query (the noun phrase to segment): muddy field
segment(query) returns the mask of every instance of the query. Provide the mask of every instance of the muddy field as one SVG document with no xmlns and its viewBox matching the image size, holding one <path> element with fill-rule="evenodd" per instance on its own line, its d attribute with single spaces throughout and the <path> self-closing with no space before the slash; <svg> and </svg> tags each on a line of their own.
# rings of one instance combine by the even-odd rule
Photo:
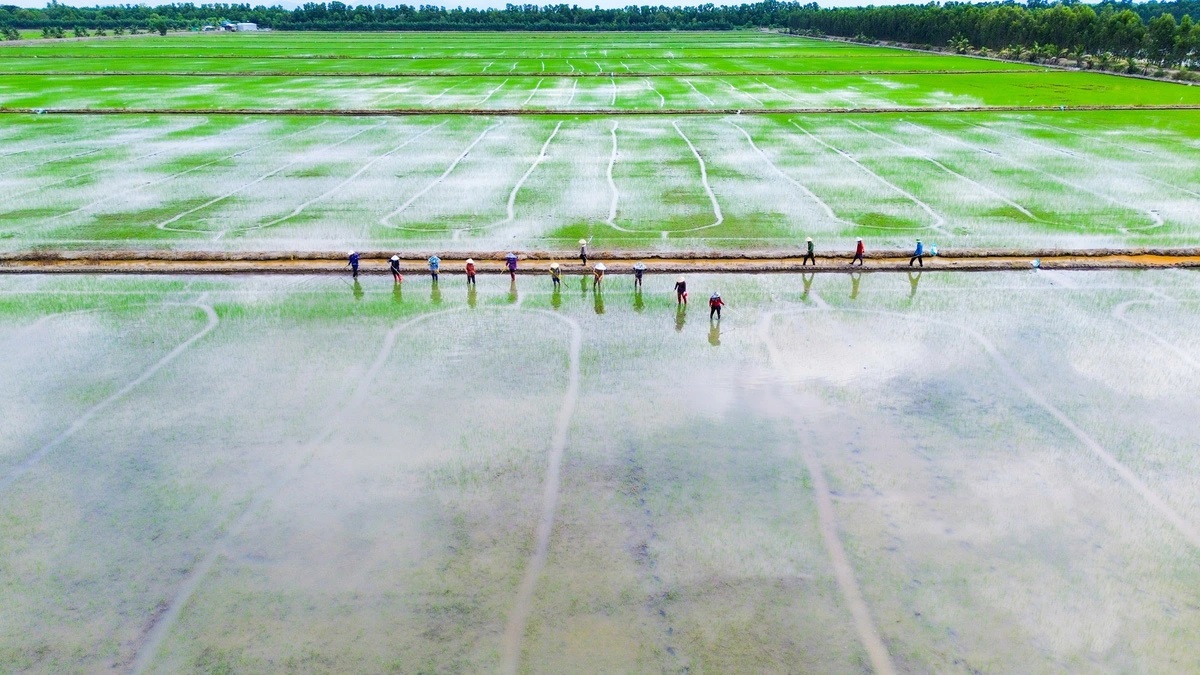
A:
<svg viewBox="0 0 1200 675">
<path fill-rule="evenodd" d="M 476 292 L 457 279 L 410 278 L 400 289 L 381 277 L 158 277 L 0 277 L 0 419 L 0 671 L 90 671 L 612 671 L 1182 672 L 1200 669 L 1200 594 L 1196 400 L 1200 390 L 1200 277 L 1193 272 L 1044 272 L 980 274 L 690 276 L 691 307 L 678 312 L 668 276 L 650 276 L 641 295 L 621 276 L 595 294 L 588 279 L 569 276 L 556 294 L 546 278 L 483 276 Z M 722 322 L 709 322 L 704 299 L 717 289 L 729 304 Z"/>
</svg>

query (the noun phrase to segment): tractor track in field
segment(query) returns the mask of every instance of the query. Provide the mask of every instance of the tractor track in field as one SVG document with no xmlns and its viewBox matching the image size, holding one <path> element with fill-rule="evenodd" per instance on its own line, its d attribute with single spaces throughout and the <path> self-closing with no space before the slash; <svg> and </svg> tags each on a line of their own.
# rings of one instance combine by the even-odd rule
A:
<svg viewBox="0 0 1200 675">
<path fill-rule="evenodd" d="M 257 275 L 344 275 L 348 269 L 343 252 L 274 251 L 270 252 L 170 251 L 34 251 L 0 253 L 0 274 Z M 943 249 L 938 256 L 926 256 L 922 270 L 976 272 L 1030 270 L 1035 260 L 1043 270 L 1074 270 L 1200 268 L 1200 248 L 1175 249 L 1133 248 L 1064 250 L 1054 249 Z M 816 265 L 804 266 L 800 250 L 781 250 L 744 252 L 601 250 L 592 252 L 590 258 L 607 264 L 609 274 L 630 274 L 635 261 L 644 261 L 649 273 L 792 273 L 797 272 L 848 273 L 851 251 L 818 253 Z M 503 251 L 360 251 L 363 275 L 388 275 L 388 258 L 398 254 L 403 274 L 426 273 L 428 257 L 435 253 L 442 257 L 444 274 L 455 275 L 468 257 L 475 259 L 480 274 L 506 274 Z M 549 262 L 558 261 L 566 274 L 590 273 L 590 269 L 576 263 L 575 251 L 517 252 L 522 261 L 516 273 L 524 275 L 544 274 Z M 865 266 L 853 268 L 855 272 L 909 272 L 910 249 L 867 252 Z"/>
<path fill-rule="evenodd" d="M 350 117 L 455 115 L 482 116 L 650 116 L 673 115 L 782 115 L 837 114 L 858 115 L 881 114 L 950 114 L 1012 112 L 1068 112 L 1200 110 L 1200 104 L 1128 104 L 1118 105 L 1037 106 L 1029 105 L 961 106 L 797 107 L 762 108 L 640 108 L 636 109 L 594 108 L 529 109 L 519 108 L 432 108 L 428 107 L 394 108 L 297 109 L 291 108 L 57 108 L 0 107 L 0 115 L 173 115 L 200 116 L 204 115 Z"/>
</svg>

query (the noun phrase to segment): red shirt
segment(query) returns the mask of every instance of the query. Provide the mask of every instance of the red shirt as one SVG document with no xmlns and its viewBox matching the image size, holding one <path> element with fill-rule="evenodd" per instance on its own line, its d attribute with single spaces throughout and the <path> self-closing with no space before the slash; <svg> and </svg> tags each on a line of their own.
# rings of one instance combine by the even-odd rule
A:
<svg viewBox="0 0 1200 675">
<path fill-rule="evenodd" d="M 473 263 L 468 263 L 466 266 L 466 270 L 467 274 L 474 274 L 475 272 L 475 264 Z"/>
<path fill-rule="evenodd" d="M 864 253 L 865 249 L 864 243 L 862 241 L 858 241 L 860 242 L 857 242 L 856 251 L 857 254 L 861 254 Z"/>
</svg>

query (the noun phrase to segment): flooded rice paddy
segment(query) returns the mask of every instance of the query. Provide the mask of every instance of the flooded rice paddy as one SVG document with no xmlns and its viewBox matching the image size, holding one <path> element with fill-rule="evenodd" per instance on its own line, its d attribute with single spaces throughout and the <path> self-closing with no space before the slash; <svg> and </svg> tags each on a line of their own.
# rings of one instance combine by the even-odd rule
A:
<svg viewBox="0 0 1200 675">
<path fill-rule="evenodd" d="M 578 671 L 1179 672 L 1200 669 L 1200 535 L 1196 401 L 1200 391 L 1200 276 L 1189 272 L 1034 273 L 690 277 L 691 307 L 678 312 L 669 278 L 651 275 L 638 295 L 628 277 L 611 277 L 600 295 L 578 277 L 553 294 L 549 279 L 481 277 L 477 292 L 447 273 L 438 288 L 417 277 L 398 288 L 381 279 L 25 277 L 0 280 L 0 607 L 0 669 L 12 671 L 272 672 Z M 704 300 L 715 289 L 729 303 L 722 322 L 710 322 Z"/>
</svg>

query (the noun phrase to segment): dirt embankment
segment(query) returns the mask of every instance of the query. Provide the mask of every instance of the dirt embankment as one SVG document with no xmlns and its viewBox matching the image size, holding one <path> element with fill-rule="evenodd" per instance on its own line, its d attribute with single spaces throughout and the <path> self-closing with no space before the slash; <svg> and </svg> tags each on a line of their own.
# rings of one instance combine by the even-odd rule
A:
<svg viewBox="0 0 1200 675">
<path fill-rule="evenodd" d="M 193 116 L 210 115 L 313 116 L 356 117 L 454 115 L 487 116 L 636 116 L 706 115 L 871 114 L 901 113 L 905 114 L 944 113 L 958 114 L 980 112 L 1124 111 L 1199 110 L 1200 104 L 1124 104 L 1114 105 L 1037 106 L 1031 105 L 971 106 L 902 106 L 851 108 L 823 107 L 747 108 L 656 108 L 634 109 L 603 108 L 585 109 L 534 109 L 512 108 L 482 109 L 472 108 L 313 109 L 255 108 L 32 108 L 0 107 L 0 114 L 75 115 L 182 115 Z"/>
<path fill-rule="evenodd" d="M 340 252 L 290 251 L 262 252 L 164 251 L 34 251 L 0 253 L 0 274 L 319 274 L 341 274 L 347 270 L 346 255 Z M 809 271 L 825 273 L 909 271 L 910 251 L 881 251 L 868 253 L 864 265 L 850 266 L 851 254 L 840 252 L 817 255 L 815 265 L 804 265 L 802 253 L 794 250 L 768 250 L 747 252 L 672 251 L 593 251 L 586 269 L 573 251 L 519 251 L 519 274 L 544 273 L 551 262 L 559 262 L 566 274 L 587 273 L 595 262 L 604 262 L 610 274 L 631 274 L 634 262 L 644 261 L 648 273 L 779 273 Z M 1027 270 L 1036 264 L 1043 269 L 1115 269 L 1200 268 L 1200 248 L 1173 249 L 1131 248 L 1127 249 L 970 249 L 942 250 L 938 256 L 926 256 L 923 269 L 941 271 L 980 271 Z M 389 257 L 399 255 L 401 271 L 407 274 L 427 272 L 427 260 L 433 251 L 361 251 L 361 272 L 369 274 L 387 274 Z M 505 273 L 504 251 L 437 252 L 447 273 L 460 273 L 467 258 L 475 259 L 480 274 Z"/>
</svg>

